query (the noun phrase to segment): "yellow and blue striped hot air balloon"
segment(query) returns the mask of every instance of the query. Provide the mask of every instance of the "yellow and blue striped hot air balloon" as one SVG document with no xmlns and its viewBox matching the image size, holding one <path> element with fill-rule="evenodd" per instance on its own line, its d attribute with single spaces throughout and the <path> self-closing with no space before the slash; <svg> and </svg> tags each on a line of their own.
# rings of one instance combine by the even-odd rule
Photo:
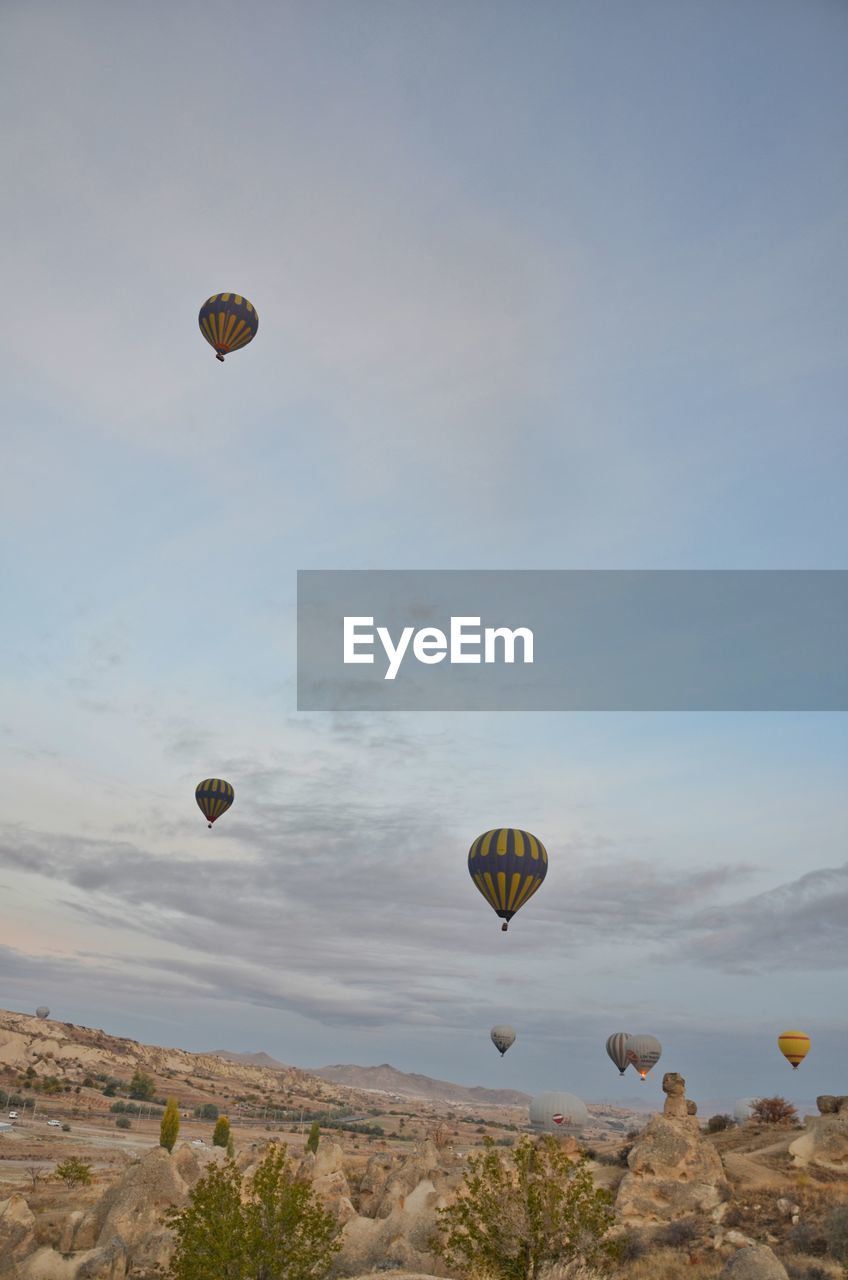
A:
<svg viewBox="0 0 848 1280">
<path fill-rule="evenodd" d="M 787 1031 L 778 1036 L 778 1046 L 782 1054 L 791 1064 L 795 1071 L 808 1054 L 810 1047 L 810 1037 L 799 1031 Z"/>
<path fill-rule="evenodd" d="M 200 782 L 196 788 L 196 800 L 199 807 L 206 818 L 210 828 L 217 819 L 230 808 L 234 800 L 234 789 L 231 784 L 221 779 L 212 778 Z"/>
<path fill-rule="evenodd" d="M 468 857 L 468 870 L 477 888 L 503 921 L 502 930 L 507 931 L 509 921 L 519 909 L 539 888 L 546 875 L 548 859 L 546 849 L 534 835 L 519 829 L 501 828 L 491 830 L 478 837 L 471 846 Z"/>
<path fill-rule="evenodd" d="M 211 296 L 201 307 L 198 319 L 201 330 L 205 338 L 215 349 L 217 359 L 223 363 L 225 355 L 247 345 L 255 336 L 258 330 L 258 316 L 254 307 L 244 296 L 233 293 L 225 292 Z"/>
</svg>

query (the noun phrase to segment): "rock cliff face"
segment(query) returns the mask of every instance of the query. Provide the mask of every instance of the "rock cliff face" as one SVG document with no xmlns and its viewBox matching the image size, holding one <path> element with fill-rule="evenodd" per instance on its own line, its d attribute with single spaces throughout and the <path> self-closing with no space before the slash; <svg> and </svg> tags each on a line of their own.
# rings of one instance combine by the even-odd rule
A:
<svg viewBox="0 0 848 1280">
<path fill-rule="evenodd" d="M 806 1118 L 805 1132 L 790 1145 L 789 1150 L 796 1168 L 810 1165 L 843 1175 L 848 1175 L 848 1096 L 821 1095 L 817 1100 L 820 1116 Z"/>
<path fill-rule="evenodd" d="M 714 1148 L 703 1139 L 696 1116 L 691 1113 L 685 1094 L 685 1081 L 676 1073 L 665 1073 L 663 1088 L 667 1095 L 663 1113 L 653 1117 L 628 1157 L 628 1170 L 620 1184 L 616 1201 L 616 1211 L 621 1221 L 629 1225 L 647 1226 L 664 1223 L 696 1213 L 707 1213 L 716 1209 L 730 1195 L 721 1160 Z"/>
</svg>

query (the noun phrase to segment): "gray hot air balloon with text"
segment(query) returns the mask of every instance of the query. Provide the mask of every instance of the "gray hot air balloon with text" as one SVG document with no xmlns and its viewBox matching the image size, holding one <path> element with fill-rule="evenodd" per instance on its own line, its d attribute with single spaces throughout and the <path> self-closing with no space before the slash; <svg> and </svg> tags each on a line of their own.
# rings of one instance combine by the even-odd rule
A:
<svg viewBox="0 0 848 1280">
<path fill-rule="evenodd" d="M 50 1011 L 47 1006 L 39 1006 L 36 1010 L 36 1016 L 40 1019 L 47 1019 L 49 1015 Z"/>
<path fill-rule="evenodd" d="M 623 1077 L 630 1062 L 627 1053 L 627 1046 L 631 1037 L 629 1033 L 619 1032 L 609 1036 L 606 1042 L 606 1052 Z"/>
<path fill-rule="evenodd" d="M 497 1025 L 492 1028 L 490 1033 L 491 1039 L 502 1057 L 514 1042 L 516 1038 L 516 1034 L 513 1028 L 507 1025 Z"/>
<path fill-rule="evenodd" d="M 588 1123 L 588 1112 L 584 1103 L 577 1096 L 564 1092 L 551 1092 L 540 1095 L 532 1100 L 529 1109 L 529 1121 L 532 1128 L 538 1132 L 560 1135 L 578 1136 Z"/>
<path fill-rule="evenodd" d="M 662 1049 L 660 1043 L 653 1035 L 637 1035 L 630 1037 L 627 1043 L 627 1051 L 628 1061 L 636 1068 L 643 1082 L 648 1073 L 657 1063 L 661 1057 Z"/>
</svg>

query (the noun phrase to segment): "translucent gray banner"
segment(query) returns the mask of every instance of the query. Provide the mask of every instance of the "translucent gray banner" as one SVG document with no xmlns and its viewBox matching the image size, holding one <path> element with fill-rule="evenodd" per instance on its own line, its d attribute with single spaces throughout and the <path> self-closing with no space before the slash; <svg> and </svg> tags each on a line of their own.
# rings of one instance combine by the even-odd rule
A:
<svg viewBox="0 0 848 1280">
<path fill-rule="evenodd" d="M 298 575 L 298 708 L 302 710 L 424 710 L 842 711 L 848 709 L 848 571 L 301 571 Z"/>
</svg>

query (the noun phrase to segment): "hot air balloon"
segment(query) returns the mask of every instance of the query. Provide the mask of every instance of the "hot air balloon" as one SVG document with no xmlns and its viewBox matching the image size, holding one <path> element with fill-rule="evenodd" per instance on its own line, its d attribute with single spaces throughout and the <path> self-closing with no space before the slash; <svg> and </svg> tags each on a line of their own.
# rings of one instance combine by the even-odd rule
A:
<svg viewBox="0 0 848 1280">
<path fill-rule="evenodd" d="M 531 834 L 519 829 L 501 828 L 491 830 L 478 837 L 471 846 L 468 857 L 468 870 L 477 888 L 503 921 L 502 930 L 507 931 L 509 920 L 538 889 L 545 877 L 547 869 L 547 852 L 539 840 Z"/>
<path fill-rule="evenodd" d="M 656 1064 L 659 1060 L 662 1052 L 660 1042 L 654 1037 L 650 1035 L 637 1035 L 630 1037 L 627 1043 L 627 1052 L 628 1060 L 636 1069 L 644 1082 L 648 1073 Z"/>
<path fill-rule="evenodd" d="M 786 1031 L 778 1037 L 778 1046 L 782 1054 L 792 1065 L 793 1069 L 797 1070 L 798 1066 L 808 1054 L 810 1047 L 810 1038 L 804 1033 L 797 1031 Z"/>
<path fill-rule="evenodd" d="M 258 330 L 258 315 L 252 304 L 242 295 L 226 292 L 214 295 L 207 300 L 200 309 L 198 320 L 203 335 L 216 351 L 216 358 L 223 363 L 225 355 L 246 345 L 254 338 Z"/>
<path fill-rule="evenodd" d="M 40 1019 L 48 1019 L 50 1010 L 47 1006 L 39 1006 L 36 1010 L 36 1016 Z"/>
<path fill-rule="evenodd" d="M 619 1032 L 609 1036 L 606 1042 L 606 1052 L 623 1077 L 630 1060 L 627 1054 L 627 1043 L 631 1038 L 629 1033 Z"/>
<path fill-rule="evenodd" d="M 734 1106 L 733 1111 L 733 1119 L 739 1125 L 747 1123 L 751 1118 L 753 1111 L 754 1098 L 745 1098 L 737 1101 Z"/>
<path fill-rule="evenodd" d="M 210 828 L 217 819 L 230 808 L 234 800 L 234 789 L 231 784 L 221 779 L 206 779 L 198 784 L 196 791 L 196 801 L 207 820 Z"/>
<path fill-rule="evenodd" d="M 492 1028 L 490 1035 L 492 1041 L 502 1057 L 515 1041 L 516 1033 L 512 1027 L 505 1025 L 498 1025 Z"/>
<path fill-rule="evenodd" d="M 588 1121 L 588 1112 L 584 1103 L 573 1094 L 562 1092 L 551 1092 L 540 1095 L 532 1100 L 529 1109 L 529 1121 L 532 1128 L 541 1132 L 575 1136 L 582 1132 Z"/>
</svg>

